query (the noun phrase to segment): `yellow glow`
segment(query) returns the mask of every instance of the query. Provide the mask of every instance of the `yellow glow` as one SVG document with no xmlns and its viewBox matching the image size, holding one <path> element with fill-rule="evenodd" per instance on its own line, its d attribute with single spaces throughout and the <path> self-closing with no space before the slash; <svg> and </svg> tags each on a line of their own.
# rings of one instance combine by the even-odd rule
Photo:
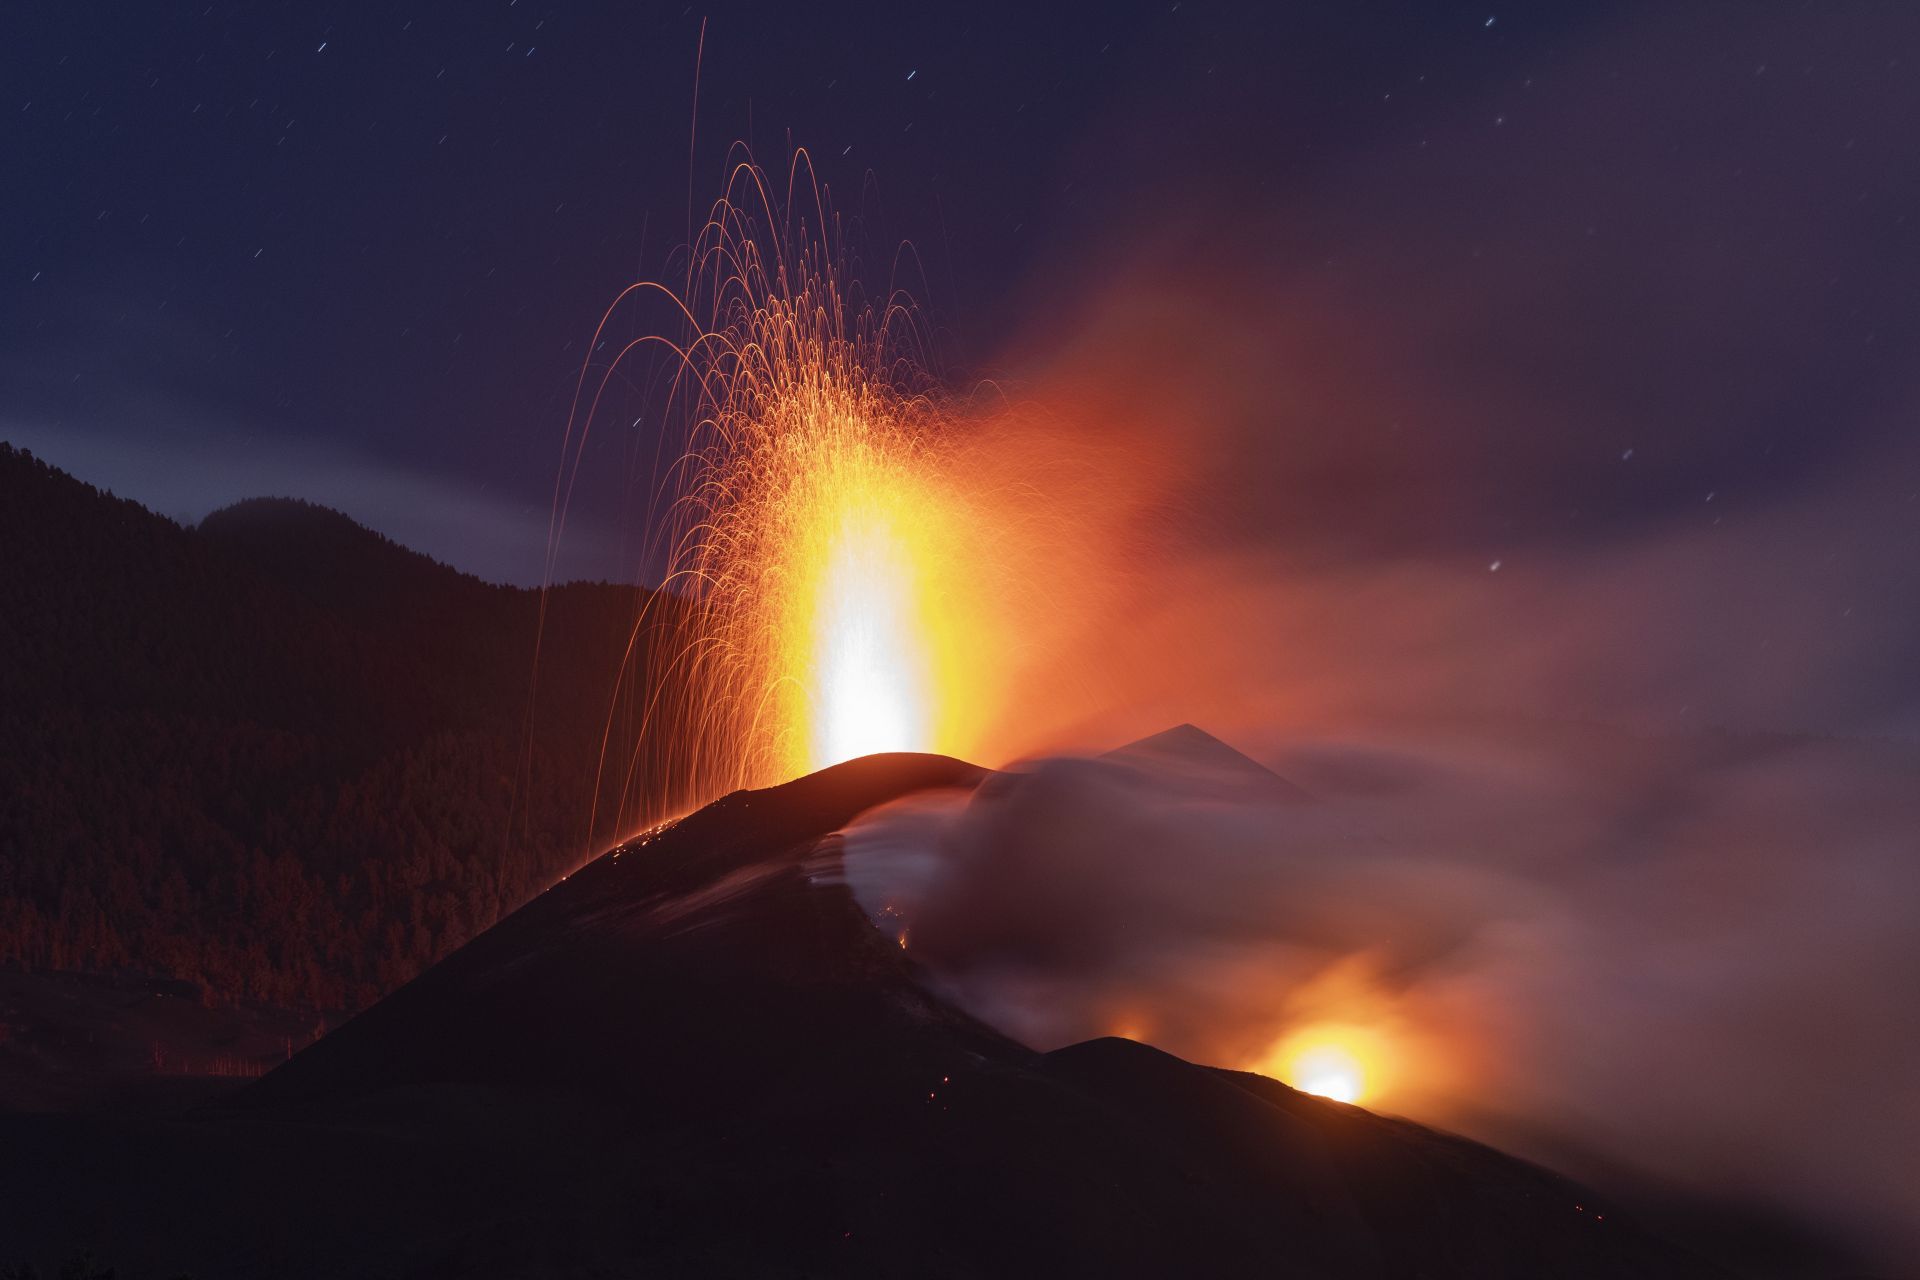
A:
<svg viewBox="0 0 1920 1280">
<path fill-rule="evenodd" d="M 954 684 L 949 610 L 958 523 L 952 515 L 957 503 L 916 431 L 930 430 L 933 424 L 894 419 L 899 407 L 872 393 L 852 405 L 823 404 L 812 398 L 773 415 L 782 420 L 751 473 L 767 492 L 751 495 L 723 568 L 746 577 L 724 619 L 724 633 L 748 659 L 741 675 L 770 691 L 760 732 L 776 746 L 762 768 L 775 779 L 877 752 L 939 749 L 949 741 Z"/>
<path fill-rule="evenodd" d="M 1348 1103 L 1356 1102 L 1362 1094 L 1365 1081 L 1363 1067 L 1352 1055 L 1336 1047 L 1327 1047 L 1303 1053 L 1292 1066 L 1291 1073 L 1295 1087 L 1317 1095 Z"/>
<path fill-rule="evenodd" d="M 698 560 L 715 692 L 739 711 L 733 732 L 743 784 L 763 785 L 874 752 L 953 750 L 965 681 L 958 662 L 962 589 L 972 568 L 965 503 L 939 453 L 943 420 L 927 401 L 904 397 L 861 369 L 850 350 L 827 340 L 814 349 L 800 343 L 797 363 L 755 392 L 715 463 Z"/>
<path fill-rule="evenodd" d="M 1324 1023 L 1301 1028 L 1281 1039 L 1262 1064 L 1266 1072 L 1301 1091 L 1347 1103 L 1359 1103 L 1379 1094 L 1389 1059 L 1384 1042 L 1376 1032 L 1360 1026 Z"/>
<path fill-rule="evenodd" d="M 919 660 L 911 610 L 914 587 L 912 571 L 897 536 L 884 520 L 846 518 L 830 546 L 823 582 L 819 585 L 814 636 L 818 704 L 813 733 L 815 763 L 826 764 L 874 752 L 911 748 L 925 741 L 919 723 L 925 716 L 917 670 Z"/>
<path fill-rule="evenodd" d="M 822 579 L 817 586 L 812 634 L 815 679 L 812 742 L 813 764 L 817 767 L 876 752 L 918 749 L 926 746 L 926 681 L 922 643 L 915 616 L 918 591 L 914 566 L 901 533 L 886 516 L 870 511 L 845 511 L 828 547 Z"/>
</svg>

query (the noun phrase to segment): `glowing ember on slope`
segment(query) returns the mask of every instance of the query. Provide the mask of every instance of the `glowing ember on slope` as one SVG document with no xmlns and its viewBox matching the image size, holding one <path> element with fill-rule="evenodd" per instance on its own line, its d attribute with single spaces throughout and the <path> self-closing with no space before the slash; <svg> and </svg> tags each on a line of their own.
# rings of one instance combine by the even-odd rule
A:
<svg viewBox="0 0 1920 1280">
<path fill-rule="evenodd" d="M 1316 1024 L 1297 1029 L 1274 1047 L 1263 1066 L 1265 1072 L 1302 1091 L 1346 1103 L 1359 1103 L 1381 1091 L 1387 1060 L 1386 1046 L 1378 1035 L 1364 1027 L 1339 1024 Z"/>
<path fill-rule="evenodd" d="M 1346 1103 L 1356 1103 L 1362 1093 L 1365 1081 L 1364 1070 L 1352 1056 L 1338 1048 L 1326 1047 L 1304 1053 L 1293 1063 L 1289 1074 L 1296 1087 L 1304 1091 Z"/>
</svg>

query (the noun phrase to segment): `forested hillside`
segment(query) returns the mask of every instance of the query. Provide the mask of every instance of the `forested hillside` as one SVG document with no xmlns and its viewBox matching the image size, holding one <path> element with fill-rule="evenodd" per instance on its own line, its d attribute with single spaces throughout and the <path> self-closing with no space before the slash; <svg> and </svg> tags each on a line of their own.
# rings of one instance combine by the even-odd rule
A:
<svg viewBox="0 0 1920 1280">
<path fill-rule="evenodd" d="M 0 445 L 0 965 L 184 978 L 213 1000 L 253 1000 L 339 1011 L 364 1004 L 471 937 L 617 834 L 610 814 L 588 832 L 595 771 L 612 692 L 644 594 L 603 584 L 568 584 L 547 593 L 537 699 L 528 698 L 543 604 L 539 592 L 486 584 L 403 548 L 329 510 L 280 499 L 240 503 L 189 529 L 88 486 L 21 452 Z M 625 718 L 615 722 L 615 757 L 631 754 Z"/>
</svg>

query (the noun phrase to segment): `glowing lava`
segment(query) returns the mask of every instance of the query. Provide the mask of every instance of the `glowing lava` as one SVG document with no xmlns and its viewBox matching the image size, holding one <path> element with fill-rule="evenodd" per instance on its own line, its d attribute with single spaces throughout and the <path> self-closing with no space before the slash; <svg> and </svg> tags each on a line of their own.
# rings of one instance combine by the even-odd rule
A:
<svg viewBox="0 0 1920 1280">
<path fill-rule="evenodd" d="M 1301 1091 L 1347 1103 L 1358 1103 L 1379 1091 L 1386 1058 L 1379 1036 L 1363 1027 L 1335 1024 L 1318 1024 L 1302 1028 L 1281 1040 L 1265 1062 L 1266 1071 Z"/>
<path fill-rule="evenodd" d="M 944 421 L 931 405 L 878 378 L 862 345 L 826 332 L 803 345 L 793 366 L 774 365 L 729 425 L 727 450 L 706 455 L 686 581 L 699 587 L 701 673 L 711 705 L 734 709 L 729 744 L 737 754 L 738 783 L 762 785 L 873 752 L 940 749 L 949 742 L 945 710 L 956 694 L 950 610 L 961 538 L 957 495 L 943 474 L 937 447 Z"/>
<path fill-rule="evenodd" d="M 783 439 L 769 441 L 760 475 L 780 477 L 726 556 L 764 556 L 774 572 L 753 574 L 752 594 L 738 599 L 728 617 L 735 642 L 752 652 L 773 711 L 769 726 L 787 745 L 780 758 L 767 762 L 774 773 L 799 773 L 875 752 L 935 749 L 948 743 L 951 725 L 945 711 L 958 692 L 953 660 L 955 624 L 949 610 L 960 537 L 953 510 L 959 504 L 928 447 L 941 424 L 934 416 L 901 421 L 899 407 L 881 403 L 857 417 L 841 414 L 794 424 Z M 739 674 L 755 679 L 752 666 Z M 784 456 L 796 444 L 800 456 Z"/>
<path fill-rule="evenodd" d="M 1365 1084 L 1364 1071 L 1357 1060 L 1345 1051 L 1330 1046 L 1300 1054 L 1289 1073 L 1296 1087 L 1307 1092 L 1342 1102 L 1355 1103 L 1361 1095 Z"/>
<path fill-rule="evenodd" d="M 814 586 L 814 617 L 808 629 L 812 645 L 812 763 L 817 767 L 876 752 L 917 749 L 927 745 L 928 679 L 916 606 L 919 592 L 915 568 L 903 538 L 886 517 L 868 512 L 845 512 L 832 536 L 820 581 Z"/>
</svg>

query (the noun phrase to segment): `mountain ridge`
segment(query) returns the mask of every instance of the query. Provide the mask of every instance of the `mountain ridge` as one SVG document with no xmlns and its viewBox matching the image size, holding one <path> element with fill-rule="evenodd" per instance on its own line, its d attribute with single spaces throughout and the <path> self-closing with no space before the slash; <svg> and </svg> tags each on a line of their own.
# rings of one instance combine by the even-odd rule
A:
<svg viewBox="0 0 1920 1280">
<path fill-rule="evenodd" d="M 262 1000 L 294 1008 L 341 1010 L 362 1006 L 479 930 L 646 815 L 606 815 L 589 831 L 592 779 L 611 711 L 616 749 L 629 729 L 609 700 L 647 596 L 635 589 L 583 583 L 542 592 L 487 584 L 403 548 L 336 512 L 277 500 L 231 508 L 190 529 L 0 444 L 0 608 L 9 622 L 0 632 L 0 964 L 191 982 L 211 1004 Z M 536 636 L 542 651 L 539 699 L 529 720 Z M 638 762 L 642 783 L 658 762 Z"/>
</svg>

